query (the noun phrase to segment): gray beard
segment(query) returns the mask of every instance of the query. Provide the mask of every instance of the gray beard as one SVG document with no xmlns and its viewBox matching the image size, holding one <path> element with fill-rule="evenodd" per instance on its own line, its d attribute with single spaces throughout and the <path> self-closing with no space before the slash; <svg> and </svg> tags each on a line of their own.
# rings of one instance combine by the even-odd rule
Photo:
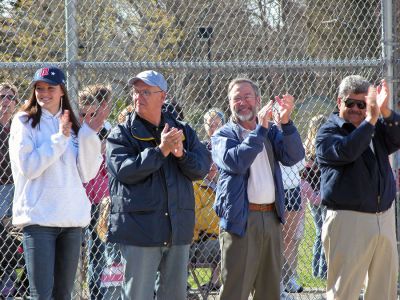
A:
<svg viewBox="0 0 400 300">
<path fill-rule="evenodd" d="M 241 121 L 244 122 L 253 120 L 255 116 L 255 110 L 254 110 L 249 113 L 245 115 L 238 114 L 237 112 L 234 112 L 234 115 L 236 119 Z"/>
</svg>

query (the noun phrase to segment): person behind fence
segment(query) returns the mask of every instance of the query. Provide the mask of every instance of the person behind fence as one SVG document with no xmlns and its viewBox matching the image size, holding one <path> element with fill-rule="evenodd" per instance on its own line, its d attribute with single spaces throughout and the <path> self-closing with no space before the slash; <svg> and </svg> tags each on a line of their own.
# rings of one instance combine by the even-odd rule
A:
<svg viewBox="0 0 400 300">
<path fill-rule="evenodd" d="M 300 180 L 299 171 L 303 165 L 303 161 L 301 161 L 292 166 L 285 166 L 280 163 L 285 199 L 285 223 L 282 228 L 283 240 L 283 263 L 281 287 L 281 299 L 290 299 L 290 296 L 286 293 L 298 293 L 303 291 L 303 287 L 297 283 L 298 248 L 304 232 L 304 213 L 300 191 Z M 276 125 L 281 128 L 279 101 L 279 97 L 275 97 L 275 103 L 273 109 L 273 119 Z"/>
<path fill-rule="evenodd" d="M 400 115 L 389 108 L 390 94 L 388 83 L 384 79 L 376 90 L 366 79 L 357 75 L 352 75 L 343 79 L 339 86 L 337 100 L 338 112 L 331 114 L 328 120 L 318 131 L 316 142 L 317 161 L 321 171 L 321 192 L 322 202 L 327 208 L 326 218 L 322 230 L 322 237 L 328 266 L 327 283 L 327 299 L 358 299 L 364 285 L 364 300 L 386 299 L 397 300 L 398 259 L 395 226 L 394 200 L 396 196 L 396 187 L 388 156 L 400 148 Z"/>
<path fill-rule="evenodd" d="M 212 108 L 206 112 L 203 118 L 204 124 L 204 128 L 206 132 L 207 138 L 203 143 L 205 143 L 208 149 L 211 150 L 211 137 L 215 132 L 218 129 L 225 123 L 225 117 L 223 112 L 217 108 Z"/>
<path fill-rule="evenodd" d="M 11 120 L 16 108 L 19 103 L 18 92 L 17 88 L 11 83 L 3 81 L 0 85 L 0 148 L 0 201 L 0 297 L 12 297 L 16 292 L 16 275 L 15 271 L 21 258 L 18 248 L 20 242 L 11 235 L 12 200 L 14 188 L 9 156 L 9 149 L 8 144 Z"/>
<path fill-rule="evenodd" d="M 117 119 L 118 123 L 123 123 L 127 120 L 128 114 L 135 110 L 132 104 L 129 104 L 119 113 Z"/>
<path fill-rule="evenodd" d="M 252 292 L 254 299 L 280 299 L 280 284 L 282 265 L 282 224 L 284 220 L 284 192 L 279 162 L 288 166 L 293 165 L 304 157 L 304 151 L 299 133 L 290 118 L 294 105 L 294 98 L 288 93 L 279 100 L 282 131 L 271 121 L 273 101 L 269 101 L 264 107 L 260 108 L 261 101 L 260 90 L 256 83 L 246 78 L 237 78 L 230 82 L 228 89 L 229 104 L 232 115 L 231 121 L 226 124 L 212 136 L 212 156 L 220 171 L 214 208 L 220 219 L 221 276 L 222 285 L 219 296 L 221 300 L 247 299 Z"/>
<path fill-rule="evenodd" d="M 84 184 L 87 195 L 91 203 L 91 220 L 87 230 L 87 234 L 89 238 L 87 245 L 88 249 L 88 279 L 90 295 L 91 299 L 102 300 L 105 292 L 101 287 L 101 275 L 105 266 L 105 245 L 99 237 L 95 229 L 99 218 L 99 204 L 103 198 L 109 196 L 107 172 L 105 166 L 105 139 L 108 135 L 108 131 L 104 125 L 98 134 L 101 141 L 101 152 L 104 158 L 100 169 L 95 178 Z M 109 104 L 111 97 L 111 87 L 103 84 L 89 85 L 81 90 L 79 94 L 79 98 L 80 118 L 81 122 L 89 122 L 91 118 L 97 114 L 100 109 L 106 110 L 106 118 L 109 114 Z"/>
<path fill-rule="evenodd" d="M 195 198 L 196 219 L 194 233 L 194 241 L 191 246 L 190 253 L 191 261 L 195 263 L 208 263 L 212 265 L 212 271 L 210 281 L 203 285 L 202 288 L 211 291 L 218 291 L 220 287 L 220 283 L 219 279 L 220 273 L 220 253 L 218 237 L 219 233 L 218 218 L 212 207 L 215 201 L 216 184 L 218 177 L 218 168 L 213 162 L 209 171 L 206 177 L 202 180 L 197 181 L 193 183 Z M 214 132 L 224 124 L 224 115 L 218 108 L 212 108 L 204 114 L 204 126 L 208 139 L 202 142 L 211 150 L 211 143 L 210 139 Z"/>
<path fill-rule="evenodd" d="M 193 242 L 191 246 L 190 253 L 191 260 L 194 264 L 199 263 L 207 263 L 213 265 L 210 281 L 201 287 L 209 291 L 218 291 L 220 287 L 219 279 L 220 271 L 219 265 L 220 261 L 220 252 L 218 239 L 219 231 L 218 221 L 219 219 L 212 208 L 215 200 L 215 195 L 216 183 L 218 176 L 217 166 L 212 162 L 210 170 L 206 177 L 202 180 L 197 181 L 193 183 L 196 206 L 196 218 Z"/>
<path fill-rule="evenodd" d="M 126 264 L 125 269 L 122 299 L 135 299 L 142 300 L 153 299 L 155 282 L 158 270 L 160 274 L 156 295 L 157 299 L 172 299 L 181 300 L 186 299 L 187 268 L 190 244 L 192 240 L 195 220 L 194 197 L 192 181 L 201 179 L 207 174 L 211 162 L 210 155 L 206 148 L 199 140 L 194 130 L 186 123 L 179 121 L 168 112 L 161 112 L 167 93 L 167 83 L 162 74 L 151 70 L 140 72 L 129 80 L 135 108 L 134 112 L 129 114 L 125 122 L 116 126 L 111 132 L 107 140 L 106 160 L 109 174 L 111 202 L 110 224 L 108 234 L 108 241 L 120 243 L 121 253 Z"/>
<path fill-rule="evenodd" d="M 2 82 L 0 85 L 0 140 L 0 182 L 0 220 L 7 224 L 12 214 L 12 199 L 14 188 L 10 162 L 9 153 L 9 147 L 8 145 L 11 121 L 13 115 L 19 102 L 18 93 L 16 86 L 8 82 Z M 9 249 L 4 245 L 0 243 L 0 253 L 5 254 Z M 1 260 L 1 264 L 6 263 L 3 258 Z"/>
<path fill-rule="evenodd" d="M 298 250 L 302 239 L 304 235 L 304 211 L 300 188 L 300 176 L 299 172 L 303 167 L 303 160 L 292 166 L 289 167 L 281 165 L 282 176 L 285 195 L 285 223 L 283 227 L 283 236 L 284 246 L 283 255 L 284 259 L 282 281 L 285 291 L 289 293 L 299 293 L 303 291 L 303 287 L 297 282 Z"/>
<path fill-rule="evenodd" d="M 99 219 L 96 228 L 98 235 L 103 242 L 105 242 L 105 252 L 104 254 L 106 267 L 104 269 L 101 276 L 101 285 L 105 290 L 103 297 L 103 299 L 112 300 L 119 300 L 121 295 L 123 280 L 124 282 L 124 265 L 120 249 L 120 243 L 115 243 L 107 242 L 107 234 L 109 226 L 108 222 L 111 209 L 111 201 L 110 196 L 102 199 L 100 206 L 100 210 Z M 118 114 L 117 119 L 118 123 L 123 123 L 126 121 L 128 114 L 135 110 L 131 104 L 127 106 Z M 108 182 L 108 175 L 107 180 Z"/>
<path fill-rule="evenodd" d="M 320 189 L 320 175 L 321 173 L 316 162 L 315 153 L 315 139 L 318 131 L 322 124 L 326 122 L 327 118 L 323 114 L 312 117 L 309 122 L 307 136 L 304 145 L 306 152 L 306 164 L 304 168 L 300 173 L 301 179 L 301 194 L 303 199 L 308 201 L 311 213 L 313 218 L 315 229 L 315 235 L 313 249 L 312 270 L 313 276 L 317 278 L 326 279 L 327 266 L 321 237 L 323 221 L 325 220 L 326 211 L 326 207 L 321 204 Z"/>
<path fill-rule="evenodd" d="M 100 142 L 96 134 L 104 119 L 104 114 L 100 113 L 89 122 L 80 126 L 73 112 L 65 85 L 65 76 L 61 69 L 54 67 L 45 67 L 36 71 L 32 81 L 30 97 L 13 119 L 10 132 L 10 156 L 12 172 L 15 184 L 12 221 L 14 225 L 23 228 L 23 246 L 30 287 L 31 299 L 70 299 L 80 254 L 82 229 L 90 222 L 90 203 L 86 195 L 82 182 L 87 182 L 96 175 L 101 163 Z"/>
</svg>

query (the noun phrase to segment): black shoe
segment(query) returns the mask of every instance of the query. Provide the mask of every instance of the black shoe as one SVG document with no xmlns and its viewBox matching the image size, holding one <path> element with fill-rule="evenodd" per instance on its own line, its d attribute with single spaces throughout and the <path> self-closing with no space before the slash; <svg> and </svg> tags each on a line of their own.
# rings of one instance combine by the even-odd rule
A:
<svg viewBox="0 0 400 300">
<path fill-rule="evenodd" d="M 213 292 L 218 292 L 220 289 L 221 285 L 218 283 L 212 283 L 210 282 L 206 284 L 203 284 L 200 288 L 204 290 Z"/>
<path fill-rule="evenodd" d="M 285 291 L 288 293 L 300 293 L 305 289 L 302 286 L 297 283 L 295 278 L 293 277 L 291 278 L 290 278 L 285 287 Z"/>
</svg>

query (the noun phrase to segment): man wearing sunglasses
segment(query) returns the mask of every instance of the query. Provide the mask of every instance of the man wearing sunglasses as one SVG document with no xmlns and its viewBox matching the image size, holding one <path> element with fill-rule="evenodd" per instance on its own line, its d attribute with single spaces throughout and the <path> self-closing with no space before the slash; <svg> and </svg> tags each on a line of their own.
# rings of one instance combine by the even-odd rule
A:
<svg viewBox="0 0 400 300">
<path fill-rule="evenodd" d="M 400 148 L 400 116 L 389 108 L 390 95 L 387 83 L 383 79 L 375 94 L 368 81 L 360 76 L 352 75 L 343 79 L 339 87 L 337 102 L 339 112 L 333 113 L 319 131 L 316 140 L 317 159 L 321 170 L 321 193 L 322 203 L 328 208 L 322 231 L 322 237 L 328 265 L 327 286 L 327 299 L 343 300 L 358 299 L 361 289 L 365 285 L 364 300 L 381 299 L 397 299 L 398 254 L 396 244 L 394 204 L 396 189 L 394 177 L 389 162 L 388 156 Z"/>
</svg>

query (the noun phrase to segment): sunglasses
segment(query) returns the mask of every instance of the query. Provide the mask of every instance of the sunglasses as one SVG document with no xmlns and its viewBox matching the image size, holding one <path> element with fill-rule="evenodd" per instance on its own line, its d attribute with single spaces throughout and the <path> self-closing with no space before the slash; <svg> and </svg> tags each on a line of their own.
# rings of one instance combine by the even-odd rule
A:
<svg viewBox="0 0 400 300">
<path fill-rule="evenodd" d="M 91 117 L 94 117 L 96 114 L 96 112 L 94 112 L 89 114 L 87 113 L 83 113 L 79 114 L 81 115 L 81 117 L 85 118 L 87 115 Z"/>
<path fill-rule="evenodd" d="M 366 107 L 366 102 L 364 101 L 355 99 L 347 98 L 344 102 L 345 106 L 348 108 L 353 108 L 356 104 L 359 109 L 365 109 Z"/>
<path fill-rule="evenodd" d="M 0 95 L 0 99 L 2 100 L 6 100 L 7 99 L 11 101 L 14 100 L 15 96 L 7 94 L 5 95 Z"/>
</svg>

